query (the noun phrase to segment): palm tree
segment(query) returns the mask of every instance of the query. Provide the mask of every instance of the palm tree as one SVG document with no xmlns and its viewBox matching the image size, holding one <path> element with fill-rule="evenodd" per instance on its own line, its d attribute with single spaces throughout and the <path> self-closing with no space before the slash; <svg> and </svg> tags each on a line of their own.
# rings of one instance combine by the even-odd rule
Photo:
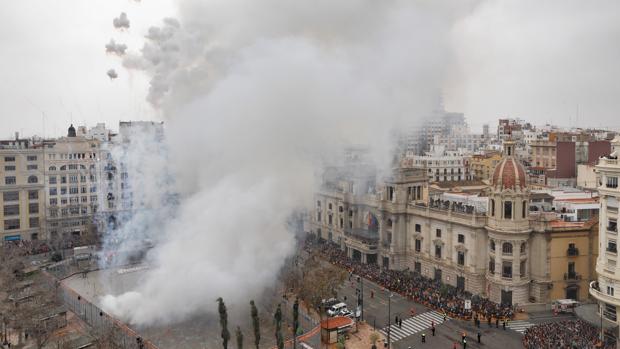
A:
<svg viewBox="0 0 620 349">
<path fill-rule="evenodd" d="M 217 300 L 218 304 L 218 310 L 220 319 L 220 323 L 222 328 L 221 337 L 223 341 L 223 349 L 227 349 L 227 345 L 229 340 L 230 340 L 230 334 L 227 328 L 227 310 L 223 300 L 220 296 Z"/>
<path fill-rule="evenodd" d="M 236 331 L 237 349 L 243 349 L 243 335 L 239 326 L 237 326 Z"/>
<path fill-rule="evenodd" d="M 252 299 L 250 303 L 251 307 L 251 314 L 254 332 L 255 342 L 256 349 L 259 349 L 260 337 L 260 325 L 257 308 L 253 300 Z"/>
</svg>

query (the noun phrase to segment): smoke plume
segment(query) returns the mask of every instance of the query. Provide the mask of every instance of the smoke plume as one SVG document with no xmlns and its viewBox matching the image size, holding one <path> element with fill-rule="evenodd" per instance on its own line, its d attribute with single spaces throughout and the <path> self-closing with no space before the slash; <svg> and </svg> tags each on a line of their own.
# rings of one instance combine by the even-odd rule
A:
<svg viewBox="0 0 620 349">
<path fill-rule="evenodd" d="M 149 30 L 140 55 L 124 57 L 125 68 L 143 70 L 151 79 L 149 102 L 158 107 L 165 119 L 166 160 L 151 163 L 147 176 L 167 175 L 170 180 L 152 188 L 144 188 L 144 196 L 157 199 L 160 191 L 175 193 L 179 197 L 169 215 L 160 215 L 156 228 L 146 232 L 154 235 L 158 245 L 147 255 L 151 267 L 138 288 L 131 292 L 118 295 L 111 294 L 104 299 L 105 308 L 127 321 L 138 324 L 177 321 L 199 313 L 215 311 L 215 299 L 222 295 L 229 304 L 246 303 L 273 282 L 284 259 L 292 251 L 293 237 L 285 222 L 295 210 L 307 208 L 317 187 L 316 178 L 325 160 L 338 154 L 349 144 L 369 145 L 377 165 L 387 166 L 395 140 L 390 137 L 392 129 L 428 115 L 435 105 L 451 53 L 448 43 L 452 25 L 464 11 L 442 2 L 361 0 L 294 2 L 287 0 L 227 0 L 211 1 L 185 0 L 179 2 L 179 20 L 168 19 Z M 154 226 L 137 214 L 131 221 L 131 227 Z M 131 240 L 133 234 L 124 234 L 122 239 Z"/>
<path fill-rule="evenodd" d="M 106 53 L 113 54 L 117 54 L 115 55 L 121 56 L 125 55 L 126 49 L 127 51 L 127 46 L 124 44 L 116 43 L 112 38 L 109 43 L 105 45 L 106 51 Z"/>
<path fill-rule="evenodd" d="M 121 29 L 121 30 L 125 29 L 129 29 L 130 25 L 130 22 L 125 12 L 122 12 L 119 17 L 114 18 L 113 21 L 113 26 L 117 29 Z"/>
<path fill-rule="evenodd" d="M 107 75 L 110 79 L 114 79 L 118 78 L 118 76 L 117 72 L 113 69 L 109 69 L 106 74 L 107 74 Z"/>
</svg>

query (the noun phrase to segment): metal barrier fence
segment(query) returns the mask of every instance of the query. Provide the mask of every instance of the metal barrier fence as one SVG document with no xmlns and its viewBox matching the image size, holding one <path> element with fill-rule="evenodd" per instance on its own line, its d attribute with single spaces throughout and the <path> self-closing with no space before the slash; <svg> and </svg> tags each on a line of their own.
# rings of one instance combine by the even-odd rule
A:
<svg viewBox="0 0 620 349">
<path fill-rule="evenodd" d="M 139 334 L 118 320 L 108 314 L 95 305 L 82 297 L 77 293 L 64 285 L 59 283 L 53 276 L 45 272 L 52 282 L 56 283 L 58 296 L 65 305 L 82 320 L 92 328 L 94 337 L 100 338 L 110 342 L 119 348 L 128 349 L 159 349 L 153 343 L 146 339 L 141 338 Z"/>
</svg>

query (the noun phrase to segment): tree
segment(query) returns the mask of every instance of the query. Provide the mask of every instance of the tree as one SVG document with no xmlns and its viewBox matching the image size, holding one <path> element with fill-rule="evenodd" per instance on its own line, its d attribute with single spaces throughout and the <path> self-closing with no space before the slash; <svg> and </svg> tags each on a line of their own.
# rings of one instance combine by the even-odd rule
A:
<svg viewBox="0 0 620 349">
<path fill-rule="evenodd" d="M 237 348 L 239 349 L 243 349 L 243 335 L 239 326 L 237 326 L 236 331 Z"/>
<path fill-rule="evenodd" d="M 284 347 L 282 331 L 282 315 L 281 304 L 278 304 L 276 311 L 274 315 L 275 329 L 275 335 L 278 349 L 283 349 Z"/>
<path fill-rule="evenodd" d="M 227 349 L 228 342 L 230 339 L 230 334 L 227 328 L 227 310 L 224 302 L 222 298 L 220 296 L 217 300 L 218 304 L 218 309 L 220 320 L 220 324 L 222 328 L 221 337 L 223 341 L 223 349 Z"/>
<path fill-rule="evenodd" d="M 295 348 L 296 344 L 297 330 L 298 332 L 299 324 L 299 300 L 300 299 L 296 298 L 293 307 L 293 343 L 294 343 L 293 347 Z"/>
<path fill-rule="evenodd" d="M 256 349 L 259 349 L 260 337 L 260 324 L 258 315 L 258 311 L 256 306 L 254 300 L 251 300 L 250 304 L 251 306 L 251 314 L 253 327 L 254 331 L 255 343 Z"/>
</svg>

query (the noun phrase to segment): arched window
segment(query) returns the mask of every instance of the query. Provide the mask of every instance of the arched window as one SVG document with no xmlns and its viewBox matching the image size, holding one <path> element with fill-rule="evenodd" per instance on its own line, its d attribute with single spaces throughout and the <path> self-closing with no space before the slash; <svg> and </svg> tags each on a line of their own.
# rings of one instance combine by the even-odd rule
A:
<svg viewBox="0 0 620 349">
<path fill-rule="evenodd" d="M 38 177 L 33 175 L 28 177 L 28 183 L 38 183 Z"/>
<path fill-rule="evenodd" d="M 502 246 L 502 253 L 505 254 L 512 254 L 513 252 L 513 247 L 511 243 L 505 242 Z"/>
<path fill-rule="evenodd" d="M 60 171 L 65 171 L 66 169 L 66 165 L 64 165 L 60 167 Z"/>
<path fill-rule="evenodd" d="M 494 199 L 492 199 L 490 200 L 491 204 L 491 216 L 495 216 L 495 203 Z"/>
<path fill-rule="evenodd" d="M 54 166 L 50 166 L 49 169 L 49 171 L 56 171 L 56 167 Z"/>
<path fill-rule="evenodd" d="M 526 218 L 527 213 L 528 209 L 528 206 L 527 201 L 524 200 L 522 203 L 522 218 Z"/>
</svg>

